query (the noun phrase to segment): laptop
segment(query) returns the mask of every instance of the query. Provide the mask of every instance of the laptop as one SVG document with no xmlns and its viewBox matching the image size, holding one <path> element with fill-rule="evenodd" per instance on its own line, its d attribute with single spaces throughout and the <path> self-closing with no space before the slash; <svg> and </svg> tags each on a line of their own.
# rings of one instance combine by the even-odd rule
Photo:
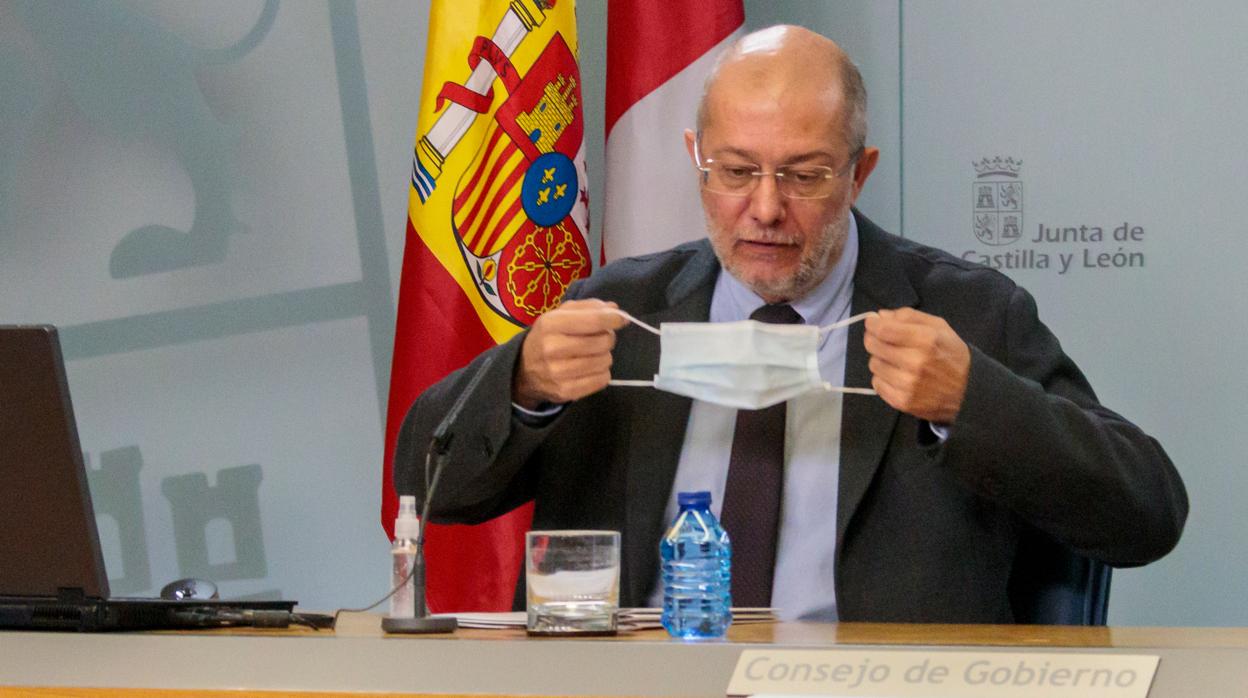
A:
<svg viewBox="0 0 1248 698">
<path fill-rule="evenodd" d="M 0 629 L 26 629 L 94 631 L 197 628 L 233 625 L 277 626 L 306 621 L 293 611 L 296 601 L 173 600 L 111 597 L 57 331 L 50 325 L 31 326 L 0 326 L 0 494 Z"/>
</svg>

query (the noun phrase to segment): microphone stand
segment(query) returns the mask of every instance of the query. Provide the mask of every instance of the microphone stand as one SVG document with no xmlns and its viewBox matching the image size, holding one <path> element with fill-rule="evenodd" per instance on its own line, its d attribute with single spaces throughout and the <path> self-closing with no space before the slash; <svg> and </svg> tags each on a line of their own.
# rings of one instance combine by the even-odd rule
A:
<svg viewBox="0 0 1248 698">
<path fill-rule="evenodd" d="M 426 494 L 421 513 L 411 576 L 413 581 L 414 613 L 413 618 L 382 618 L 382 630 L 388 633 L 417 634 L 448 633 L 457 630 L 458 622 L 455 617 L 430 617 L 426 605 L 426 569 L 424 551 L 425 529 L 430 511 L 434 493 L 443 469 L 447 463 L 454 434 L 451 430 L 470 396 L 474 393 L 495 358 L 491 355 L 484 358 L 477 371 L 433 434 L 427 451 L 425 464 Z M 431 460 L 433 468 L 430 475 Z"/>
<path fill-rule="evenodd" d="M 413 587 L 414 615 L 410 618 L 385 617 L 382 621 L 382 628 L 385 633 L 418 634 L 447 633 L 455 631 L 459 625 L 455 617 L 433 617 L 428 614 L 426 602 L 426 568 L 424 550 L 424 537 L 433 484 L 427 488 L 425 502 L 421 513 L 411 574 Z M 433 478 L 432 483 L 436 483 L 447 460 L 447 452 L 438 450 L 432 442 L 425 462 L 428 466 L 429 456 L 434 456 Z"/>
</svg>

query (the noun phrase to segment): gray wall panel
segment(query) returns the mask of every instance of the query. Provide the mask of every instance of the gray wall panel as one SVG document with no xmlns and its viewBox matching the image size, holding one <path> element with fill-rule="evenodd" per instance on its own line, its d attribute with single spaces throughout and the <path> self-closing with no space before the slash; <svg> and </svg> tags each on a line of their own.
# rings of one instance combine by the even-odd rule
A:
<svg viewBox="0 0 1248 698">
<path fill-rule="evenodd" d="M 1248 12 L 1241 3 L 919 2 L 904 4 L 905 210 L 910 236 L 975 260 L 987 257 L 1037 296 L 1042 315 L 1089 377 L 1105 402 L 1160 438 L 1188 481 L 1193 513 L 1184 540 L 1169 558 L 1142 570 L 1116 574 L 1110 622 L 1133 624 L 1244 624 L 1248 615 L 1225 582 L 1248 575 L 1248 560 L 1232 552 L 1248 538 L 1236 513 L 1248 476 L 1237 463 L 1248 442 L 1234 425 L 1248 381 L 1237 358 L 1248 349 L 1243 328 L 1247 300 L 1239 262 L 1248 251 L 1240 229 L 1248 210 L 1238 191 L 1246 139 L 1230 120 L 1247 107 L 1241 34 L 1248 25 Z M 1022 226 L 1018 240 L 980 241 L 974 231 L 974 195 L 985 181 L 992 180 L 1022 183 Z M 971 163 L 999 156 L 1023 161 L 1016 177 L 981 178 Z M 1141 240 L 1116 240 L 1112 231 L 1124 224 L 1142 229 Z M 1061 229 L 1082 227 L 1086 232 L 1062 234 Z M 1109 268 L 1096 265 L 1105 253 Z"/>
</svg>

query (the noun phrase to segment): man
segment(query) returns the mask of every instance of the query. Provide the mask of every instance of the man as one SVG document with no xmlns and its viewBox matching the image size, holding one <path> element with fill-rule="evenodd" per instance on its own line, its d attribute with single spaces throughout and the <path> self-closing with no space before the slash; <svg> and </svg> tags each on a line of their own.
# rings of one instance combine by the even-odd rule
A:
<svg viewBox="0 0 1248 698">
<path fill-rule="evenodd" d="M 515 339 L 486 353 L 493 358 L 457 427 L 454 453 L 434 499 L 434 520 L 477 523 L 536 498 L 534 528 L 603 528 L 623 531 L 622 605 L 641 605 L 657 601 L 658 540 L 674 512 L 676 490 L 711 489 L 734 542 L 734 603 L 742 565 L 764 565 L 763 580 L 748 592 L 792 618 L 886 621 L 1011 622 L 1020 616 L 1012 598 L 1040 552 L 1056 545 L 1118 567 L 1145 564 L 1175 546 L 1187 514 L 1186 493 L 1174 467 L 1154 439 L 1097 403 L 1091 388 L 1038 317 L 1031 297 L 1001 274 L 885 233 L 851 208 L 879 157 L 866 143 L 865 92 L 856 68 L 834 43 L 802 28 L 774 27 L 744 37 L 725 53 L 708 81 L 694 132 L 685 135 L 708 223 L 709 240 L 609 265 L 569 291 L 567 300 Z M 648 324 L 743 320 L 765 306 L 820 327 L 872 310 L 867 322 L 822 335 L 816 358 L 823 379 L 837 385 L 875 388 L 879 397 L 814 392 L 786 402 L 772 445 L 758 443 L 755 421 L 769 410 L 738 410 L 649 388 L 608 386 L 610 379 L 647 379 L 658 373 L 659 342 L 614 311 L 615 307 Z M 398 492 L 423 492 L 423 454 L 430 432 L 484 361 L 484 356 L 421 395 L 404 424 L 395 458 Z M 736 458 L 752 448 L 776 452 L 778 474 L 752 470 L 768 457 Z"/>
</svg>

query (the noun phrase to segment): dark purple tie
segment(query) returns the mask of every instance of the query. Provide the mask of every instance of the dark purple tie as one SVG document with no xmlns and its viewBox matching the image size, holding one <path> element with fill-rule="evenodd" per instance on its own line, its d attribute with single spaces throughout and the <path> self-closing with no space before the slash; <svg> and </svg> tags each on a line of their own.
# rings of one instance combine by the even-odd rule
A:
<svg viewBox="0 0 1248 698">
<path fill-rule="evenodd" d="M 732 604 L 741 607 L 770 607 L 777 537 L 783 489 L 783 464 L 786 409 L 784 402 L 761 410 L 738 410 L 721 518 L 732 544 Z M 764 305 L 751 314 L 751 319 L 767 323 L 800 324 L 804 319 L 788 304 Z"/>
</svg>

